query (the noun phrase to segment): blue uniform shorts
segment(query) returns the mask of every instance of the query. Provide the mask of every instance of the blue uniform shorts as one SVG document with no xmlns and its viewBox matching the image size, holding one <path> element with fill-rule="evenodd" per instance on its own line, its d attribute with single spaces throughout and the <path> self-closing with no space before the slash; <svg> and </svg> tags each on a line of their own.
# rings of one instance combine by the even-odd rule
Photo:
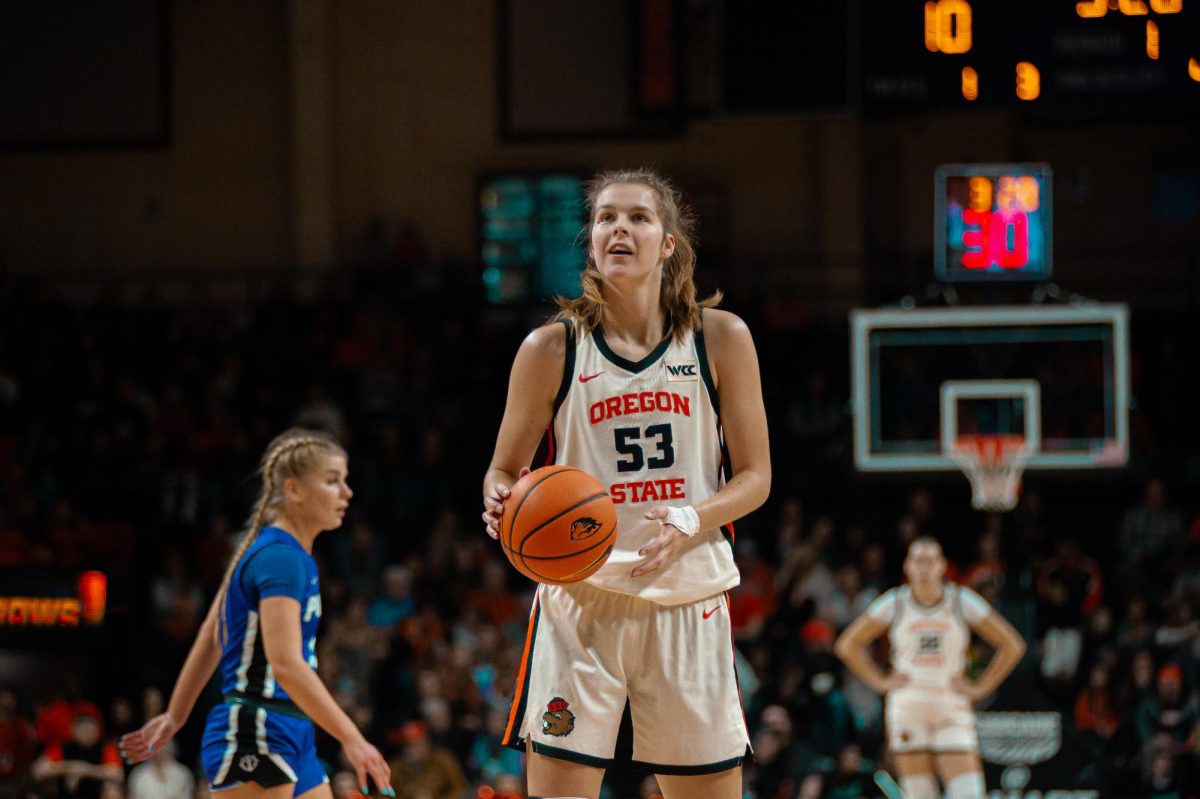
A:
<svg viewBox="0 0 1200 799">
<path fill-rule="evenodd" d="M 250 781 L 267 788 L 290 782 L 294 784 L 293 796 L 298 796 L 329 780 L 316 754 L 314 725 L 310 720 L 275 711 L 252 703 L 231 702 L 227 701 L 210 710 L 202 741 L 201 760 L 214 792 Z"/>
</svg>

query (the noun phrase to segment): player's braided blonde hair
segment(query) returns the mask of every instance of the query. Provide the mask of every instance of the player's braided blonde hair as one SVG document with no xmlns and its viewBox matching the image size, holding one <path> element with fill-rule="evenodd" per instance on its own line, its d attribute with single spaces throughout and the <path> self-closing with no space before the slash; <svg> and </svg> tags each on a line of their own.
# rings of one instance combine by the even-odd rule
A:
<svg viewBox="0 0 1200 799">
<path fill-rule="evenodd" d="M 684 202 L 681 192 L 666 178 L 648 167 L 605 172 L 595 175 L 587 184 L 586 207 L 589 217 L 584 233 L 589 251 L 581 280 L 581 295 L 574 298 L 557 297 L 556 302 L 560 309 L 554 320 L 572 319 L 586 335 L 601 324 L 605 301 L 601 291 L 604 280 L 590 251 L 591 230 L 595 220 L 596 205 L 603 190 L 614 184 L 631 184 L 645 186 L 655 194 L 664 234 L 675 236 L 675 251 L 664 262 L 660 293 L 660 302 L 669 335 L 677 339 L 700 326 L 702 308 L 716 306 L 722 298 L 720 290 L 703 300 L 697 300 L 694 273 L 697 256 L 693 239 L 696 222 L 694 215 Z"/>
<path fill-rule="evenodd" d="M 248 521 L 246 531 L 230 561 L 215 600 L 218 616 L 218 623 L 215 630 L 218 646 L 223 646 L 225 638 L 224 619 L 224 602 L 230 581 L 238 563 L 257 537 L 262 528 L 275 519 L 283 505 L 284 497 L 282 488 L 288 478 L 302 478 L 318 466 L 317 456 L 322 453 L 346 456 L 345 449 L 331 437 L 321 432 L 300 428 L 291 428 L 275 438 L 265 451 L 261 465 L 262 484 Z"/>
</svg>

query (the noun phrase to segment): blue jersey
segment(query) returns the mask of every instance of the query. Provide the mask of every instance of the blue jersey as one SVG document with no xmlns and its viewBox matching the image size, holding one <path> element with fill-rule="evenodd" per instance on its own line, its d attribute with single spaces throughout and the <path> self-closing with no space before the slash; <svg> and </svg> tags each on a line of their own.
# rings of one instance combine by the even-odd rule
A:
<svg viewBox="0 0 1200 799">
<path fill-rule="evenodd" d="M 227 592 L 223 610 L 226 636 L 220 663 L 223 693 L 256 698 L 283 700 L 289 698 L 284 690 L 276 684 L 263 647 L 259 603 L 268 597 L 285 596 L 298 600 L 300 611 L 302 656 L 313 669 L 317 669 L 316 637 L 321 615 L 321 602 L 317 567 L 313 558 L 291 534 L 277 527 L 267 526 L 262 530 L 235 567 Z"/>
</svg>

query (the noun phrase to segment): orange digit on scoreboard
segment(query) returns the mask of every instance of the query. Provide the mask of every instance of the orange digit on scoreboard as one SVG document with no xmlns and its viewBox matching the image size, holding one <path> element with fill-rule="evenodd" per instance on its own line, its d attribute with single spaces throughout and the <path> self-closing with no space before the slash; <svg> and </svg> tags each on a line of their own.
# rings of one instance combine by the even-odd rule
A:
<svg viewBox="0 0 1200 799">
<path fill-rule="evenodd" d="M 968 182 L 969 192 L 969 206 L 971 210 L 978 212 L 992 211 L 993 201 L 993 184 L 989 177 L 977 175 L 971 177 Z"/>
<path fill-rule="evenodd" d="M 1022 61 L 1016 64 L 1016 94 L 1019 99 L 1026 101 L 1036 100 L 1040 95 L 1040 73 L 1036 66 L 1029 62 Z"/>
<path fill-rule="evenodd" d="M 963 98 L 969 101 L 973 101 L 977 99 L 979 95 L 978 76 L 974 68 L 968 66 L 963 68 L 961 73 L 962 89 Z"/>
<path fill-rule="evenodd" d="M 941 52 L 949 54 L 959 54 L 969 52 L 973 44 L 972 23 L 972 8 L 968 0 L 931 0 L 925 3 L 924 12 L 925 19 L 924 36 L 926 48 L 932 52 Z"/>
</svg>

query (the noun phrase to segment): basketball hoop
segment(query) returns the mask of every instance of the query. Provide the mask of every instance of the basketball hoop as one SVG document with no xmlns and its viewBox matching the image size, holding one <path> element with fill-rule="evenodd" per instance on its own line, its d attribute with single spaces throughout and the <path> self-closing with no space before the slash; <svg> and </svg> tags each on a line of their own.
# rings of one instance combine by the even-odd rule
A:
<svg viewBox="0 0 1200 799">
<path fill-rule="evenodd" d="M 968 477 L 972 487 L 972 502 L 974 509 L 986 511 L 1010 511 L 1015 508 L 1025 465 L 1034 452 L 1023 434 L 971 434 L 955 436 L 952 448 L 944 454 L 956 463 Z"/>
</svg>

